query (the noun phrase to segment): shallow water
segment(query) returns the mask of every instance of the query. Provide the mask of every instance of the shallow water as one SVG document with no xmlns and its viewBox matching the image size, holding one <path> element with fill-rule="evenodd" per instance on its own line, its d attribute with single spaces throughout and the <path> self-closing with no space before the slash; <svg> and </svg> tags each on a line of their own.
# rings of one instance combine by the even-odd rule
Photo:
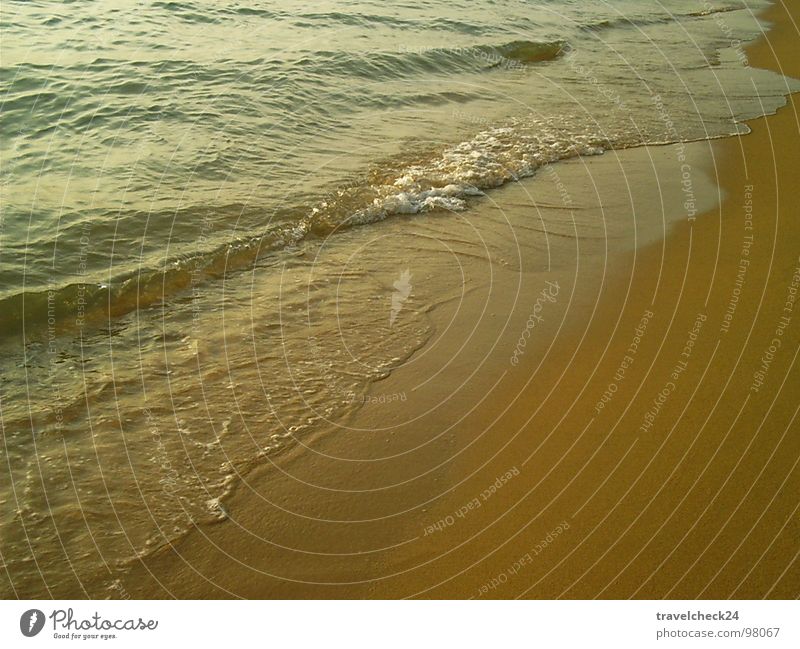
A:
<svg viewBox="0 0 800 649">
<path fill-rule="evenodd" d="M 7 2 L 2 7 L 0 294 L 0 388 L 5 472 L 0 473 L 0 559 L 14 578 L 0 582 L 0 593 L 41 594 L 38 569 L 57 592 L 59 576 L 110 571 L 202 522 L 226 516 L 221 498 L 248 468 L 312 433 L 330 427 L 363 402 L 368 385 L 402 363 L 433 335 L 426 311 L 463 288 L 442 276 L 423 283 L 405 273 L 402 247 L 382 236 L 380 220 L 440 211 L 445 241 L 448 220 L 498 187 L 562 159 L 644 144 L 720 137 L 746 131 L 742 120 L 776 110 L 797 83 L 748 66 L 741 45 L 763 29 L 753 14 L 767 3 L 642 2 L 501 2 L 320 3 L 108 2 L 85 3 Z M 355 228 L 371 228 L 367 243 L 352 235 Z"/>
</svg>

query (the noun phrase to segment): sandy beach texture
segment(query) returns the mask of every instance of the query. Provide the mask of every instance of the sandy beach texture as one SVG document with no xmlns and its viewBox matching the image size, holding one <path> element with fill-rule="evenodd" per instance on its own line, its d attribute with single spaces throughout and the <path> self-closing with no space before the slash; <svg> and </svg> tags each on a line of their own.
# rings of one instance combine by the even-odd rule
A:
<svg viewBox="0 0 800 649">
<path fill-rule="evenodd" d="M 445 238 L 440 214 L 382 224 L 381 237 L 427 237 L 429 248 L 418 245 L 398 264 L 412 268 L 415 291 L 451 291 L 450 300 L 428 314 L 436 328 L 432 341 L 387 378 L 377 383 L 355 415 L 247 474 L 226 504 L 227 519 L 198 527 L 183 539 L 128 569 L 116 586 L 129 597 L 734 598 L 795 598 L 800 594 L 798 494 L 800 490 L 799 350 L 800 221 L 797 217 L 800 134 L 796 99 L 773 116 L 752 121 L 749 135 L 717 141 L 626 150 L 554 165 L 532 179 L 500 189 L 471 210 L 448 220 Z M 774 28 L 746 52 L 751 64 L 799 77 L 797 3 L 776 3 L 765 17 Z M 353 231 L 352 243 L 372 235 Z"/>
</svg>

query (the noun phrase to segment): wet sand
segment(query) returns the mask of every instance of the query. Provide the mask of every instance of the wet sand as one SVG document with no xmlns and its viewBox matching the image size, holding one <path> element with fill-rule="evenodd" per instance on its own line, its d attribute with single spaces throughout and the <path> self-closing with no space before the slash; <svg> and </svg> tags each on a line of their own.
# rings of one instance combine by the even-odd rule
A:
<svg viewBox="0 0 800 649">
<path fill-rule="evenodd" d="M 182 540 L 129 569 L 110 596 L 186 597 L 793 598 L 800 595 L 799 438 L 798 434 L 800 309 L 793 301 L 800 279 L 800 223 L 797 218 L 800 134 L 796 100 L 774 116 L 752 121 L 750 135 L 708 143 L 634 149 L 557 164 L 531 179 L 494 192 L 473 209 L 445 222 L 434 214 L 383 225 L 382 236 L 407 236 L 409 223 L 432 246 L 409 248 L 399 265 L 414 269 L 417 294 L 450 286 L 451 298 L 428 313 L 436 329 L 432 342 L 372 389 L 371 397 L 355 415 L 248 474 L 226 504 L 227 520 L 197 528 Z M 772 7 L 767 17 L 776 27 L 748 52 L 751 64 L 799 77 L 797 5 Z M 464 274 L 463 292 L 446 279 Z"/>
</svg>

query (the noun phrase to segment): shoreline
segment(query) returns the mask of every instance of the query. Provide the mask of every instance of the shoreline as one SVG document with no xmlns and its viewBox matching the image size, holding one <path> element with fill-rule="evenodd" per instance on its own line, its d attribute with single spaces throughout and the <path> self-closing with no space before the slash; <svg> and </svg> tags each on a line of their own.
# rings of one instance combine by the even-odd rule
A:
<svg viewBox="0 0 800 649">
<path fill-rule="evenodd" d="M 780 348 L 769 352 L 798 265 L 798 226 L 780 190 L 796 193 L 791 172 L 799 169 L 797 104 L 792 96 L 778 114 L 750 121 L 751 134 L 687 145 L 694 172 L 705 166 L 716 180 L 716 186 L 693 174 L 695 194 L 706 201 L 691 222 L 682 210 L 681 175 L 673 145 L 615 151 L 554 166 L 555 177 L 534 179 L 503 188 L 464 218 L 464 233 L 487 217 L 512 223 L 520 257 L 467 268 L 478 280 L 476 289 L 430 313 L 437 331 L 431 344 L 370 391 L 380 407 L 363 407 L 347 422 L 348 430 L 319 435 L 247 475 L 227 504 L 228 520 L 199 528 L 130 571 L 124 590 L 135 597 L 551 597 L 592 598 L 796 597 L 800 592 L 796 569 L 800 521 L 788 495 L 798 491 L 798 442 L 787 434 L 798 413 L 788 395 L 800 393 L 800 376 L 790 350 L 800 341 L 800 314 L 782 327 Z M 792 65 L 785 73 L 800 76 L 791 54 L 797 34 L 777 3 L 766 13 L 774 28 L 747 51 L 751 62 L 761 66 Z M 562 186 L 574 205 L 599 214 L 601 222 L 557 220 L 566 206 Z M 548 213 L 544 244 L 526 218 L 532 207 Z M 752 389 L 766 351 L 773 356 L 757 390 Z M 380 403 L 379 395 L 403 393 L 408 400 Z M 543 245 L 550 263 L 528 267 L 523 262 L 540 258 Z M 420 226 L 437 227 L 436 217 L 421 216 Z M 749 165 L 751 160 L 774 160 L 775 167 Z M 743 216 L 747 200 L 757 217 Z M 549 286 L 551 299 L 536 300 Z"/>
</svg>

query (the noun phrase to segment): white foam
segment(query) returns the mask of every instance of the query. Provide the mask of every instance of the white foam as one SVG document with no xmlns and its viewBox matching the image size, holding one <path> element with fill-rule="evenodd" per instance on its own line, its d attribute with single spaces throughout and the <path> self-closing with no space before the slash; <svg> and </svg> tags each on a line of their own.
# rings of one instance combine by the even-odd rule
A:
<svg viewBox="0 0 800 649">
<path fill-rule="evenodd" d="M 467 208 L 469 197 L 482 195 L 485 190 L 534 174 L 541 167 L 561 159 L 582 155 L 597 155 L 603 153 L 605 141 L 592 132 L 587 124 L 568 124 L 561 120 L 532 119 L 515 125 L 491 128 L 480 132 L 471 139 L 449 147 L 426 163 L 409 165 L 385 185 L 375 185 L 370 188 L 375 197 L 367 207 L 355 210 L 346 217 L 349 224 L 361 224 L 382 220 L 393 214 L 413 214 L 435 210 L 461 211 Z"/>
</svg>

